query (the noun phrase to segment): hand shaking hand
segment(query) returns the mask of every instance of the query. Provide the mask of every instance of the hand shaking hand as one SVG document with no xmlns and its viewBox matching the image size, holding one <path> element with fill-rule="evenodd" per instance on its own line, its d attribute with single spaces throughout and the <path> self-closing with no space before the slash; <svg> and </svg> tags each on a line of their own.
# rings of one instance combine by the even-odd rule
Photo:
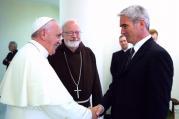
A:
<svg viewBox="0 0 179 119">
<path fill-rule="evenodd" d="M 104 107 L 103 106 L 99 104 L 100 105 L 98 105 L 94 107 L 90 108 L 92 112 L 92 117 L 93 119 L 97 119 L 100 115 L 101 114 L 104 112 Z"/>
</svg>

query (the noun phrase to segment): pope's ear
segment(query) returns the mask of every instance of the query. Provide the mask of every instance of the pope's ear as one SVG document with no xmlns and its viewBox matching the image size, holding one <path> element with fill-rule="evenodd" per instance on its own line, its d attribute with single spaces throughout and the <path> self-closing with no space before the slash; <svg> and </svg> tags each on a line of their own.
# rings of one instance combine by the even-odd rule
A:
<svg viewBox="0 0 179 119">
<path fill-rule="evenodd" d="M 44 39 L 46 39 L 47 33 L 45 29 L 40 30 L 40 34 L 39 32 L 41 38 Z"/>
</svg>

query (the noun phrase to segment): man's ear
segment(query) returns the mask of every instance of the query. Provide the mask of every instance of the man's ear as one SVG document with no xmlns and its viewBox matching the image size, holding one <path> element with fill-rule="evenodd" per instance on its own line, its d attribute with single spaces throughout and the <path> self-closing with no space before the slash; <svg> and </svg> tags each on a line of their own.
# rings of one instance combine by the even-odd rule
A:
<svg viewBox="0 0 179 119">
<path fill-rule="evenodd" d="M 145 27 L 145 21 L 144 20 L 140 20 L 140 25 L 143 27 Z"/>
<path fill-rule="evenodd" d="M 40 34 L 39 32 L 41 38 L 44 39 L 46 39 L 47 34 L 45 29 L 40 30 Z"/>
</svg>

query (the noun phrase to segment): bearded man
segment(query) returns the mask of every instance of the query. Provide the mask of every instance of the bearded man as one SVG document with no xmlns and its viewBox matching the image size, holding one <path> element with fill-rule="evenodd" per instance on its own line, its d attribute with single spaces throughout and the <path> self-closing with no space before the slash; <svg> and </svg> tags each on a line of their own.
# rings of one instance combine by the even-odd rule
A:
<svg viewBox="0 0 179 119">
<path fill-rule="evenodd" d="M 57 49 L 56 53 L 48 58 L 50 63 L 56 72 L 60 79 L 67 89 L 72 96 L 75 101 L 82 105 L 86 107 L 94 106 L 98 104 L 100 101 L 102 97 L 102 93 L 101 86 L 97 69 L 95 56 L 91 49 L 87 47 L 85 47 L 80 38 L 80 28 L 78 24 L 75 20 L 68 20 L 63 26 L 63 30 L 62 37 L 63 35 L 62 45 L 60 45 Z M 90 98 L 92 94 L 92 101 L 90 101 Z M 92 104 L 89 103 L 92 102 Z"/>
</svg>

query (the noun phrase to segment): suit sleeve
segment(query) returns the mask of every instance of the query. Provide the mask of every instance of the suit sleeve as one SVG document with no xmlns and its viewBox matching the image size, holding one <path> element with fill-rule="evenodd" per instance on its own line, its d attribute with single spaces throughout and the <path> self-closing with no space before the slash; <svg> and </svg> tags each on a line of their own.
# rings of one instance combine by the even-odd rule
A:
<svg viewBox="0 0 179 119">
<path fill-rule="evenodd" d="M 109 87 L 109 88 L 105 94 L 103 98 L 101 103 L 103 106 L 105 110 L 104 112 L 107 111 L 112 104 L 112 99 L 114 99 L 113 96 L 114 98 L 114 94 L 113 94 L 115 90 L 113 89 L 115 86 L 115 84 L 117 80 L 116 77 L 117 79 L 117 71 L 118 73 L 116 66 L 119 64 L 116 63 L 117 57 L 118 56 L 114 53 L 113 52 L 111 63 L 110 69 L 112 77 L 112 82 Z"/>
<path fill-rule="evenodd" d="M 113 96 L 112 92 L 113 94 L 112 88 L 114 84 L 114 80 L 115 82 L 114 77 L 115 77 L 114 74 L 115 76 L 114 72 L 116 71 L 115 66 L 116 65 L 115 62 L 116 58 L 115 60 L 115 53 L 113 53 L 111 63 L 110 69 L 112 77 L 112 79 L 113 79 L 111 84 L 110 84 L 109 88 L 103 97 L 103 98 L 101 102 L 101 103 L 103 106 L 105 110 L 104 112 L 108 110 L 108 109 L 111 105 L 112 103 L 112 94 Z"/>
<path fill-rule="evenodd" d="M 113 98 L 111 97 L 115 95 L 113 95 L 114 91 L 113 93 L 114 90 L 113 90 L 115 82 L 114 84 L 114 80 L 113 80 L 109 87 L 109 88 L 103 97 L 102 101 L 101 102 L 102 107 L 103 105 L 105 112 L 104 110 L 104 114 L 109 108 L 112 104 L 112 100 Z"/>
<path fill-rule="evenodd" d="M 147 116 L 145 116 L 149 118 L 147 119 L 165 119 L 167 115 L 169 107 L 169 103 L 170 99 L 172 85 L 173 79 L 173 63 L 171 58 L 168 53 L 164 50 L 161 51 L 155 54 L 155 56 L 153 56 L 149 63 L 149 74 L 147 91 L 148 97 L 148 103 L 146 103 L 148 108 Z"/>
</svg>

